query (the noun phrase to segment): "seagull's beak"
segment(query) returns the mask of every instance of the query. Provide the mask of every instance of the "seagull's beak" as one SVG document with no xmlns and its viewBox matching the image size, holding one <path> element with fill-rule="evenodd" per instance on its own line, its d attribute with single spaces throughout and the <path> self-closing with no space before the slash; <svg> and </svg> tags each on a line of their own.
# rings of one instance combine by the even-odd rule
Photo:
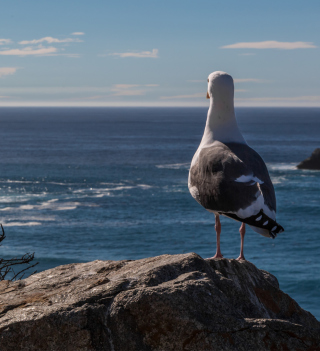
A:
<svg viewBox="0 0 320 351">
<path fill-rule="evenodd" d="M 209 99 L 210 99 L 210 96 L 208 92 L 207 93 L 206 98 Z"/>
</svg>

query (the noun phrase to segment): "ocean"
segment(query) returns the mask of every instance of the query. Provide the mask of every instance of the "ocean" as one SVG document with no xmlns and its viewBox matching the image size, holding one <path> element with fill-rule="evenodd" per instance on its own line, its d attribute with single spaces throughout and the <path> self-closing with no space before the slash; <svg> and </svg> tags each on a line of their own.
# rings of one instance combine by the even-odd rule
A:
<svg viewBox="0 0 320 351">
<path fill-rule="evenodd" d="M 38 271 L 69 263 L 96 260 L 136 259 L 164 254 L 195 252 L 205 258 L 215 255 L 214 216 L 202 208 L 189 194 L 187 184 L 189 165 L 202 137 L 207 113 L 207 108 L 4 108 L 0 109 L 0 221 L 3 225 L 7 236 L 0 248 L 0 258 L 10 258 L 34 251 Z M 277 276 L 282 290 L 290 295 L 304 308 L 320 319 L 320 171 L 297 170 L 295 166 L 320 145 L 320 108 L 237 108 L 236 113 L 240 128 L 249 145 L 259 152 L 267 164 L 277 195 L 277 220 L 286 230 L 274 240 L 263 237 L 248 228 L 245 238 L 244 252 L 246 259 Z M 225 258 L 237 258 L 240 247 L 239 223 L 222 217 L 221 249 Z"/>
</svg>

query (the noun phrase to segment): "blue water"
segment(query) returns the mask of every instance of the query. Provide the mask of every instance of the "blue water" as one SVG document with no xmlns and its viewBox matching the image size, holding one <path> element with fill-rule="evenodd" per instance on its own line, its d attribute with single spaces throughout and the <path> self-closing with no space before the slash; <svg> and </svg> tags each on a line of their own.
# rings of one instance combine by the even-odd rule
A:
<svg viewBox="0 0 320 351">
<path fill-rule="evenodd" d="M 39 271 L 63 264 L 101 259 L 106 260 L 135 259 L 167 253 L 171 254 L 195 252 L 204 257 L 212 257 L 215 252 L 214 216 L 205 210 L 192 199 L 187 188 L 187 181 L 189 164 L 201 138 L 206 118 L 206 108 L 196 108 L 0 108 L 0 220 L 4 226 L 7 237 L 0 248 L 0 257 L 8 258 L 35 251 Z M 296 164 L 310 155 L 315 148 L 320 146 L 320 109 L 271 109 L 244 108 L 236 110 L 239 125 L 249 145 L 258 151 L 267 163 L 276 191 L 278 206 L 277 220 L 286 230 L 274 240 L 265 238 L 248 229 L 245 240 L 245 257 L 259 268 L 269 271 L 278 277 L 281 289 L 295 298 L 300 305 L 320 319 L 320 171 L 302 171 L 295 168 Z M 222 217 L 221 248 L 225 257 L 236 258 L 239 253 L 240 239 L 237 222 Z"/>
</svg>

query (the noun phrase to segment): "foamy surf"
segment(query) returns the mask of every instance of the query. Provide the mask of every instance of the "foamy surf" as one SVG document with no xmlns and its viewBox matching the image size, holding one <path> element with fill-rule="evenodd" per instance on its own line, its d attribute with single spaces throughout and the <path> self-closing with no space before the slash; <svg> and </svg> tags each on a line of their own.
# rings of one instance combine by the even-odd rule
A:
<svg viewBox="0 0 320 351">
<path fill-rule="evenodd" d="M 177 163 L 175 164 L 170 164 L 156 165 L 156 167 L 162 169 L 160 168 L 167 169 L 184 169 L 189 170 L 190 166 L 190 163 Z"/>
</svg>

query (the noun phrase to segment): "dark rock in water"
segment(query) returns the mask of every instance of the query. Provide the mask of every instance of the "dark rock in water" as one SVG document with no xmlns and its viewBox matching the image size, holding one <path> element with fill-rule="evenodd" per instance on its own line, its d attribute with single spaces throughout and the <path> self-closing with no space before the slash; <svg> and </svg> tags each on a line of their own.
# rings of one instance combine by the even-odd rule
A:
<svg viewBox="0 0 320 351">
<path fill-rule="evenodd" d="M 177 255 L 166 255 L 134 261 L 100 261 L 62 266 L 36 274 L 24 280 L 15 282 L 0 281 L 0 351 L 20 350 L 65 351 L 97 350 L 112 351 L 169 351 L 258 350 L 320 350 L 320 323 L 308 312 L 304 310 L 289 296 L 280 290 L 277 279 L 269 273 L 258 269 L 249 261 L 203 259 L 194 253 Z"/>
<path fill-rule="evenodd" d="M 297 169 L 301 169 L 320 170 L 320 148 L 318 148 L 314 150 L 310 157 L 306 159 L 297 165 Z"/>
</svg>

